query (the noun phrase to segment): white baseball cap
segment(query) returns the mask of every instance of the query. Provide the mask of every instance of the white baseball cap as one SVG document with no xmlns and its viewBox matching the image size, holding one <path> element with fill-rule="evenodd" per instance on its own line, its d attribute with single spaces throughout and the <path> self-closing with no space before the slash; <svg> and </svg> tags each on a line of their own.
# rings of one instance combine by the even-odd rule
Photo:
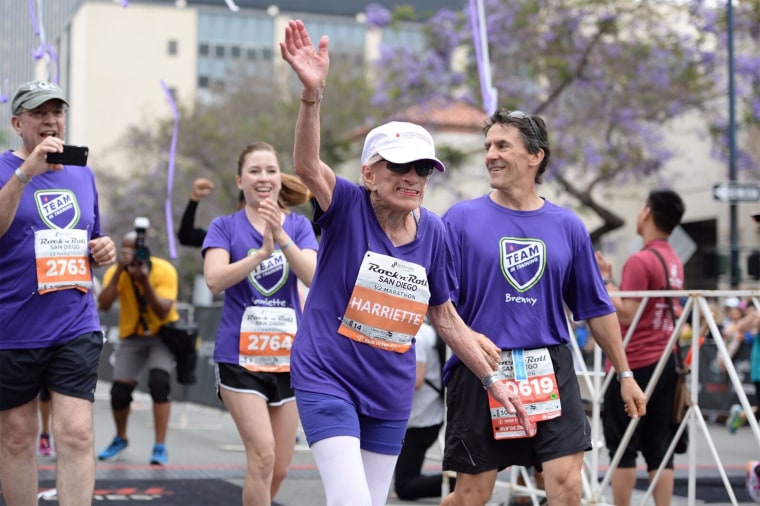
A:
<svg viewBox="0 0 760 506">
<path fill-rule="evenodd" d="M 727 298 L 724 302 L 724 306 L 728 308 L 739 308 L 741 304 L 741 303 L 738 297 L 732 296 Z"/>
<path fill-rule="evenodd" d="M 418 160 L 429 160 L 433 162 L 436 169 L 441 172 L 445 172 L 445 165 L 435 157 L 435 145 L 432 137 L 426 129 L 414 123 L 393 121 L 372 129 L 366 136 L 361 158 L 362 164 L 367 164 L 372 157 L 378 155 L 384 159 L 394 163 L 406 163 Z"/>
</svg>

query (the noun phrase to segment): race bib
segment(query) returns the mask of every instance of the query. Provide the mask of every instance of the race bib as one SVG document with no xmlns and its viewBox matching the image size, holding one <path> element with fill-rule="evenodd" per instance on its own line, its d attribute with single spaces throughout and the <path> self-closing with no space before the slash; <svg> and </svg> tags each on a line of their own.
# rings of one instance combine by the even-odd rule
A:
<svg viewBox="0 0 760 506">
<path fill-rule="evenodd" d="M 399 353 L 404 353 L 410 349 L 412 340 L 421 326 L 427 311 L 430 294 L 425 268 L 415 263 L 372 252 L 367 252 L 360 267 L 356 282 L 338 332 L 342 335 L 351 339 L 374 347 Z"/>
<path fill-rule="evenodd" d="M 85 292 L 92 288 L 92 280 L 89 260 L 87 231 L 76 229 L 45 229 L 35 231 L 35 249 L 37 284 L 38 293 L 43 294 L 54 291 L 75 288 Z"/>
<path fill-rule="evenodd" d="M 256 372 L 290 372 L 290 355 L 294 337 L 297 329 L 296 314 L 294 308 L 280 307 L 247 307 L 242 318 L 239 343 L 239 364 L 249 370 Z"/>
<path fill-rule="evenodd" d="M 504 407 L 488 393 L 488 400 L 491 414 L 494 438 L 498 440 L 503 439 L 531 437 L 537 433 L 537 422 L 555 418 L 561 416 L 561 405 L 558 387 L 550 355 L 547 347 L 527 350 L 519 349 L 502 351 L 499 370 L 503 382 L 511 392 L 518 395 L 529 416 L 531 427 L 525 428 L 519 424 L 516 415 L 509 414 Z"/>
</svg>

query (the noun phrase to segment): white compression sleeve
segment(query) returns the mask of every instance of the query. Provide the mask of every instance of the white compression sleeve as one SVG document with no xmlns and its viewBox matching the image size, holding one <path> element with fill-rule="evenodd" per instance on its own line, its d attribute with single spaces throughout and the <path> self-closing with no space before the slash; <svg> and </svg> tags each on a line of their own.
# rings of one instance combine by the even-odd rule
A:
<svg viewBox="0 0 760 506">
<path fill-rule="evenodd" d="M 349 436 L 336 436 L 319 441 L 311 446 L 312 453 L 320 473 L 325 491 L 328 506 L 385 506 L 396 462 L 397 456 L 381 454 L 360 450 L 359 439 Z"/>
<path fill-rule="evenodd" d="M 325 492 L 327 506 L 372 506 L 371 497 L 362 462 L 358 439 L 350 436 L 337 436 L 321 440 L 311 445 L 311 451 L 320 474 Z"/>
<path fill-rule="evenodd" d="M 382 506 L 386 504 L 389 490 L 398 456 L 383 454 L 362 450 L 361 454 L 364 465 L 364 470 L 372 499 L 373 506 Z"/>
</svg>

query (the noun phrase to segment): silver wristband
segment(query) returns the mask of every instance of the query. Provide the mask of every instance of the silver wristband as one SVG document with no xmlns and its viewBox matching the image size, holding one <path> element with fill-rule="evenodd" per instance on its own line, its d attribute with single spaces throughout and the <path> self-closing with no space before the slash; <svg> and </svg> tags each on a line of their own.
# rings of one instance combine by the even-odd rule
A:
<svg viewBox="0 0 760 506">
<path fill-rule="evenodd" d="M 499 371 L 495 371 L 484 377 L 480 379 L 483 386 L 483 388 L 487 390 L 490 386 L 500 381 L 501 377 Z"/>
<path fill-rule="evenodd" d="M 20 168 L 16 168 L 14 172 L 15 176 L 25 185 L 27 185 L 31 180 L 32 179 L 24 175 Z"/>
<path fill-rule="evenodd" d="M 633 371 L 627 370 L 629 371 L 622 371 L 617 373 L 617 377 L 618 381 L 619 381 L 625 378 L 631 378 L 635 377 Z"/>
</svg>

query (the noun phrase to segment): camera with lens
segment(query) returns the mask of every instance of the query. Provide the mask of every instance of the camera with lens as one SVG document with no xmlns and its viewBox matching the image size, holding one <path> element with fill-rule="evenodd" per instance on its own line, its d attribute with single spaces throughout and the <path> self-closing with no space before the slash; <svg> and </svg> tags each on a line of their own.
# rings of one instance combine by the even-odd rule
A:
<svg viewBox="0 0 760 506">
<path fill-rule="evenodd" d="M 150 224 L 148 217 L 137 217 L 134 221 L 134 226 L 136 234 L 134 256 L 134 262 L 140 264 L 147 263 L 150 258 L 150 252 L 146 244 L 146 232 Z"/>
</svg>

